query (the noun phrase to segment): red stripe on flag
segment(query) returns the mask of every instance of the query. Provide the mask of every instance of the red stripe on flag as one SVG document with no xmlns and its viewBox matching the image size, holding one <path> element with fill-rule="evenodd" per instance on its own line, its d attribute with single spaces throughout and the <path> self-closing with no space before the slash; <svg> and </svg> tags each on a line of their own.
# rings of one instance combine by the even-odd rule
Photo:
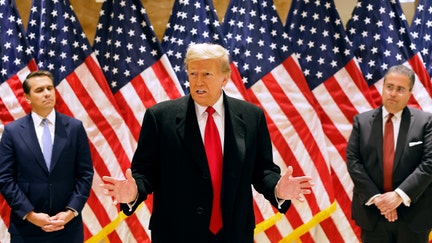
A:
<svg viewBox="0 0 432 243">
<path fill-rule="evenodd" d="M 177 88 L 174 81 L 169 74 L 166 69 L 166 68 L 160 60 L 156 62 L 151 67 L 157 76 L 159 81 L 163 87 L 170 99 L 174 99 L 179 97 L 182 96 L 182 95 Z"/>
<path fill-rule="evenodd" d="M 7 227 L 9 227 L 10 221 L 10 212 L 11 210 L 9 206 L 4 198 L 0 192 L 0 212 L 1 218 Z"/>
<path fill-rule="evenodd" d="M 105 139 L 108 143 L 112 150 L 115 155 L 118 162 L 123 171 L 130 167 L 130 162 L 128 157 L 125 151 L 122 146 L 122 142 L 118 137 L 112 126 L 105 120 L 103 115 L 89 94 L 78 76 L 73 71 L 66 79 L 69 84 L 74 91 L 77 97 L 86 111 Z"/>
<path fill-rule="evenodd" d="M 0 96 L 0 119 L 4 124 L 5 125 L 10 122 L 14 120 L 14 117 L 12 116 L 1 98 Z"/>
<path fill-rule="evenodd" d="M 339 109 L 344 115 L 347 120 L 351 122 L 354 115 L 358 114 L 359 112 L 358 111 L 352 103 L 351 100 L 344 91 L 337 81 L 334 76 L 332 76 L 327 80 L 323 83 L 323 84 L 329 92 L 334 101 L 338 106 L 343 106 Z"/>
<path fill-rule="evenodd" d="M 360 69 L 357 65 L 355 61 L 355 59 L 351 59 L 344 67 L 347 71 L 350 76 L 350 79 L 355 83 L 358 88 L 362 93 L 362 96 L 367 100 L 369 105 L 373 108 L 377 106 L 371 96 L 369 87 L 368 86 L 366 81 L 365 81 Z M 358 94 L 354 94 L 352 95 L 356 95 Z"/>
<path fill-rule="evenodd" d="M 85 58 L 84 62 L 91 75 L 94 79 L 98 83 L 101 90 L 102 90 L 106 97 L 119 114 L 120 114 L 120 110 L 115 101 L 111 91 L 108 85 L 105 77 L 99 65 L 95 60 L 92 55 Z"/>
<path fill-rule="evenodd" d="M 121 112 L 122 117 L 125 123 L 128 127 L 131 132 L 131 133 L 135 140 L 136 142 L 138 139 L 141 127 L 141 123 L 137 120 L 133 114 L 134 112 L 125 98 L 121 92 L 118 92 L 114 94 L 115 99 L 119 107 L 122 107 Z"/>
<path fill-rule="evenodd" d="M 412 57 L 412 58 L 408 60 L 408 62 L 410 65 L 410 66 L 416 74 L 431 98 L 432 96 L 432 88 L 431 79 L 422 61 L 419 56 L 419 54 L 417 54 Z"/>
<path fill-rule="evenodd" d="M 111 220 L 103 206 L 97 198 L 96 194 L 94 193 L 93 188 L 90 192 L 90 196 L 87 202 L 87 204 L 96 216 L 98 221 L 102 226 L 103 227 L 107 225 L 111 222 Z M 122 242 L 117 232 L 116 231 L 112 231 L 108 236 L 110 242 Z"/>
</svg>

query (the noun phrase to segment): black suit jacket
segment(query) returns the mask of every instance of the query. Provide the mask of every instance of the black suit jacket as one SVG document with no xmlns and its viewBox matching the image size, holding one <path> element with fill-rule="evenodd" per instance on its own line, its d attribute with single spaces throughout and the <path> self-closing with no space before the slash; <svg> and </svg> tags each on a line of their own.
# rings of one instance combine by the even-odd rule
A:
<svg viewBox="0 0 432 243">
<path fill-rule="evenodd" d="M 212 205 L 212 187 L 208 165 L 202 139 L 200 133 L 193 101 L 189 94 L 178 99 L 160 103 L 148 109 L 145 114 L 137 147 L 132 163 L 132 170 L 138 186 L 139 194 L 138 202 L 145 200 L 150 192 L 154 194 L 153 210 L 150 222 L 150 227 L 153 242 L 208 242 L 208 230 Z M 272 147 L 264 114 L 262 110 L 249 103 L 229 97 L 224 94 L 225 120 L 225 137 L 223 167 L 222 206 L 224 227 L 223 242 L 253 242 L 253 232 L 255 225 L 255 220 L 253 210 L 253 198 L 251 185 L 275 206 L 277 205 L 274 192 L 275 187 L 280 177 L 280 168 L 272 162 Z M 288 210 L 291 201 L 287 201 L 280 211 L 284 213 Z M 124 203 L 121 208 L 128 216 L 132 213 Z"/>
<path fill-rule="evenodd" d="M 432 212 L 430 208 L 432 204 L 432 115 L 417 109 L 405 107 L 402 114 L 395 156 L 393 175 L 393 189 L 400 188 L 411 198 L 410 208 L 402 204 L 397 208 L 398 219 L 406 222 L 412 231 L 428 231 L 432 226 Z M 347 163 L 349 172 L 354 183 L 352 206 L 352 217 L 361 228 L 370 230 L 374 228 L 379 218 L 383 217 L 375 205 L 368 206 L 364 204 L 373 196 L 383 192 L 382 148 L 383 134 L 382 107 L 357 115 L 354 119 L 353 129 L 347 147 Z"/>
<path fill-rule="evenodd" d="M 93 169 L 87 135 L 80 121 L 56 112 L 55 132 L 51 168 L 49 173 L 40 146 L 38 142 L 32 118 L 30 114 L 5 126 L 0 145 L 0 184 L 1 192 L 11 208 L 9 233 L 16 235 L 38 237 L 41 241 L 61 235 L 65 242 L 75 234 L 83 235 L 83 228 L 81 214 L 66 225 L 64 230 L 53 233 L 47 233 L 22 218 L 31 211 L 47 213 L 52 216 L 61 211 L 65 211 L 68 206 L 80 212 L 83 208 L 89 195 L 93 176 Z"/>
</svg>

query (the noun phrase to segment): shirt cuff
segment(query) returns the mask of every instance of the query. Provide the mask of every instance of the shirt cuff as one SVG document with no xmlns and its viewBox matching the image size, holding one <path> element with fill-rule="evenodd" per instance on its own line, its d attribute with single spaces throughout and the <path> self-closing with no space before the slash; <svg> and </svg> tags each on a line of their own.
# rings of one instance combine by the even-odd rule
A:
<svg viewBox="0 0 432 243">
<path fill-rule="evenodd" d="M 364 204 L 367 206 L 373 205 L 373 203 L 374 205 L 373 200 L 380 195 L 382 194 L 377 194 L 373 196 Z"/>
<path fill-rule="evenodd" d="M 139 193 L 137 193 L 137 195 L 134 201 L 129 203 L 126 203 L 129 208 L 129 212 L 132 212 L 132 210 L 136 203 L 138 199 L 139 195 Z"/>
<path fill-rule="evenodd" d="M 76 217 L 79 215 L 78 211 L 70 207 L 66 207 L 67 209 L 73 212 L 75 218 Z"/>
<path fill-rule="evenodd" d="M 282 205 L 286 200 L 284 199 L 279 199 L 277 196 L 276 190 L 277 188 L 277 184 L 274 191 L 274 193 L 275 199 L 277 203 L 277 208 L 280 209 L 281 209 Z"/>
<path fill-rule="evenodd" d="M 402 199 L 403 200 L 403 204 L 408 207 L 410 206 L 411 200 L 409 196 L 403 191 L 399 188 L 396 188 L 395 191 Z"/>
</svg>

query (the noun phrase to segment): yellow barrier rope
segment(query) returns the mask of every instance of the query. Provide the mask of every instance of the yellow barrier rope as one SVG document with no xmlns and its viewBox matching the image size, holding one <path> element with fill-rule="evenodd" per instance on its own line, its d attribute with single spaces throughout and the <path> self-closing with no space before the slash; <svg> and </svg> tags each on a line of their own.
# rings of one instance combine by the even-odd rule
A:
<svg viewBox="0 0 432 243">
<path fill-rule="evenodd" d="M 335 201 L 331 206 L 315 215 L 311 220 L 301 226 L 297 228 L 287 236 L 282 239 L 279 243 L 290 242 L 300 238 L 300 236 L 304 234 L 314 227 L 322 221 L 328 218 L 331 214 L 335 212 L 337 206 Z M 84 242 L 87 243 L 97 243 L 103 240 L 107 243 L 109 243 L 109 239 L 107 237 L 110 233 L 114 231 L 117 226 L 127 217 L 123 212 L 119 212 L 118 216 L 95 235 Z M 257 225 L 254 231 L 254 235 L 265 231 L 276 224 L 276 223 L 282 219 L 283 215 L 280 213 L 276 213 L 275 215 Z M 138 210 L 143 206 L 140 204 L 137 210 Z"/>
<path fill-rule="evenodd" d="M 329 218 L 331 214 L 335 212 L 337 208 L 336 201 L 331 206 L 315 215 L 311 220 L 301 226 L 297 228 L 287 236 L 282 239 L 279 243 L 292 242 L 296 240 L 297 243 L 300 243 L 300 237 L 325 219 Z M 109 238 L 108 240 L 107 235 L 114 231 L 121 221 L 128 217 L 121 211 L 116 218 L 107 225 L 99 232 L 84 242 L 87 243 L 97 243 L 103 240 L 105 243 L 109 243 Z M 276 213 L 275 215 L 257 225 L 254 231 L 254 235 L 265 231 L 276 224 L 277 222 L 281 220 L 283 215 L 280 213 Z M 432 231 L 429 235 L 429 241 L 432 241 Z M 143 206 L 140 204 L 137 210 L 138 210 Z"/>
<path fill-rule="evenodd" d="M 98 243 L 102 240 L 104 240 L 105 243 L 109 243 L 110 242 L 108 238 L 107 237 L 110 233 L 114 231 L 121 222 L 128 217 L 121 211 L 120 211 L 117 217 L 107 225 L 100 231 L 96 234 L 92 236 L 92 237 L 85 241 L 85 243 Z M 138 206 L 137 211 L 142 208 L 142 203 Z"/>
<path fill-rule="evenodd" d="M 280 243 L 288 242 L 292 242 L 297 239 L 297 240 L 304 234 L 321 222 L 326 219 L 330 217 L 330 215 L 336 211 L 337 207 L 336 202 L 335 202 L 327 208 L 321 211 L 312 218 L 311 220 L 297 228 L 287 236 L 282 239 Z M 275 225 L 278 221 L 282 219 L 282 213 L 278 213 L 273 216 L 257 225 L 254 232 L 255 235 L 262 232 Z"/>
</svg>

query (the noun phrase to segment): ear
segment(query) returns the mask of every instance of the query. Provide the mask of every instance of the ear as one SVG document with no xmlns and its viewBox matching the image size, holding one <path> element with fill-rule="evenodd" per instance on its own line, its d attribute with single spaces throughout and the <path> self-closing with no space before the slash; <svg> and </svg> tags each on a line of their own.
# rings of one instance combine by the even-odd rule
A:
<svg viewBox="0 0 432 243">
<path fill-rule="evenodd" d="M 24 93 L 24 97 L 27 103 L 30 104 L 31 104 L 30 95 Z"/>
<path fill-rule="evenodd" d="M 230 74 L 226 74 L 222 83 L 222 87 L 225 87 L 230 79 Z"/>
</svg>

